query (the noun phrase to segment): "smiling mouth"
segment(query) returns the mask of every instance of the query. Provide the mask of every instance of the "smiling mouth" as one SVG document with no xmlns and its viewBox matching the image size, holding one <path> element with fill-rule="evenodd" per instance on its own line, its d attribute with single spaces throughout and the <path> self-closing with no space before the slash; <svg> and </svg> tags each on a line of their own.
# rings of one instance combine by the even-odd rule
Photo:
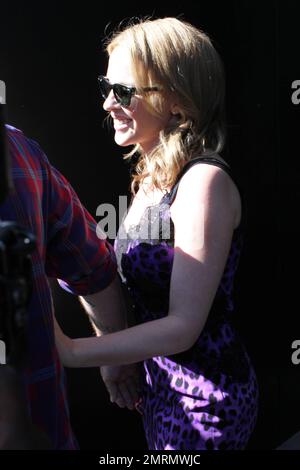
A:
<svg viewBox="0 0 300 470">
<path fill-rule="evenodd" d="M 118 130 L 127 128 L 131 122 L 131 119 L 114 119 L 114 126 L 115 130 Z"/>
</svg>

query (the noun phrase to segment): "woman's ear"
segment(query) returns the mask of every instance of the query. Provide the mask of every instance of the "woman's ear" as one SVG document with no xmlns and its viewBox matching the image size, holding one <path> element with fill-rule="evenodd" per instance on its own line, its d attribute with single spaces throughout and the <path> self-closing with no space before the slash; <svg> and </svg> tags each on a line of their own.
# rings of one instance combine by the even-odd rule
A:
<svg viewBox="0 0 300 470">
<path fill-rule="evenodd" d="M 179 106 L 175 103 L 171 105 L 171 107 L 170 111 L 172 115 L 177 115 L 177 116 L 182 114 Z"/>
</svg>

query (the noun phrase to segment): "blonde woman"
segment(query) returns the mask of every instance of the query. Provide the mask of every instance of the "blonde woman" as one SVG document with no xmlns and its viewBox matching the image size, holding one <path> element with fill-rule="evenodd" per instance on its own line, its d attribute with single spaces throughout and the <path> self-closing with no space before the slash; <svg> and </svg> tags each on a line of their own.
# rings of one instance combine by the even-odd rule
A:
<svg viewBox="0 0 300 470">
<path fill-rule="evenodd" d="M 132 202 L 114 243 L 120 273 L 132 299 L 137 325 L 133 327 L 98 338 L 69 339 L 57 328 L 58 345 L 64 364 L 73 367 L 126 364 L 143 361 L 142 393 L 140 408 L 143 414 L 145 432 L 150 449 L 198 450 L 205 449 L 244 449 L 255 426 L 258 396 L 256 378 L 247 354 L 231 322 L 233 308 L 233 282 L 242 244 L 242 209 L 240 193 L 229 166 L 219 155 L 224 143 L 224 79 L 221 61 L 208 36 L 188 23 L 172 18 L 143 21 L 129 26 L 111 38 L 107 46 L 109 58 L 107 72 L 99 80 L 105 110 L 113 120 L 115 142 L 122 147 L 135 146 L 127 158 L 139 154 L 132 181 Z"/>
</svg>

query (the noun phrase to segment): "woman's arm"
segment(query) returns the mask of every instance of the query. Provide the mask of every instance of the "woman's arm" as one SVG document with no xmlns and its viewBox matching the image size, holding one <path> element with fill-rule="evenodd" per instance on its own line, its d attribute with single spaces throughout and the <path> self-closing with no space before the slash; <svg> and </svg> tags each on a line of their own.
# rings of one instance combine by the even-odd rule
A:
<svg viewBox="0 0 300 470">
<path fill-rule="evenodd" d="M 63 365 L 67 367 L 96 367 L 104 365 L 132 364 L 148 358 L 160 355 L 167 355 L 182 351 L 186 349 L 182 338 L 180 321 L 175 317 L 170 318 L 166 317 L 165 318 L 129 328 L 124 330 L 99 337 L 94 337 L 71 339 L 64 334 L 55 319 L 56 326 L 55 331 L 57 348 Z M 176 335 L 178 336 L 177 342 Z"/>
<path fill-rule="evenodd" d="M 89 317 L 89 318 L 98 337 L 99 336 L 121 330 L 126 328 L 126 310 L 119 277 L 117 275 L 110 285 L 103 290 L 94 294 L 80 297 L 80 301 Z"/>
<path fill-rule="evenodd" d="M 230 248 L 236 214 L 236 208 L 233 201 L 233 183 L 225 172 L 214 166 L 202 164 L 193 166 L 182 178 L 176 199 L 172 207 L 172 216 L 175 228 L 175 251 L 170 290 L 169 313 L 167 317 L 149 322 L 97 338 L 82 338 L 73 340 L 69 343 L 65 341 L 65 345 L 72 350 L 65 365 L 72 367 L 89 367 L 104 364 L 129 364 L 160 355 L 170 355 L 184 351 L 192 346 L 202 331 L 223 273 Z"/>
</svg>

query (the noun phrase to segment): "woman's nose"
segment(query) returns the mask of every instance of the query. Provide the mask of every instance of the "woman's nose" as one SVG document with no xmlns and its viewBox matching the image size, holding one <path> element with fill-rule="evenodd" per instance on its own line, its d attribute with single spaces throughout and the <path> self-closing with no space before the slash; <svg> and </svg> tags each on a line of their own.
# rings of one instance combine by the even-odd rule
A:
<svg viewBox="0 0 300 470">
<path fill-rule="evenodd" d="M 109 93 L 103 104 L 103 108 L 105 111 L 109 111 L 114 108 L 117 107 L 119 107 L 119 103 L 116 100 L 112 89 Z"/>
</svg>

